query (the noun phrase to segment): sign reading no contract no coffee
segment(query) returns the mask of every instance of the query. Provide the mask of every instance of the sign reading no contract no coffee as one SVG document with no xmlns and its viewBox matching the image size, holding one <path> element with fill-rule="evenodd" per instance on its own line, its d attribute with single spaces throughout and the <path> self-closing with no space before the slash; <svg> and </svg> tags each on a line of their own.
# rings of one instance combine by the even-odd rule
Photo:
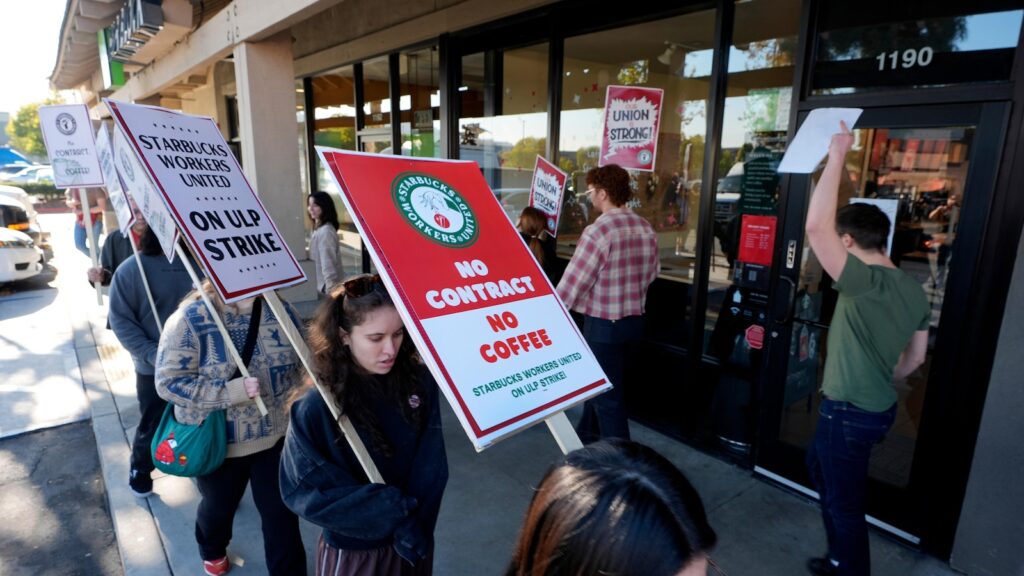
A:
<svg viewBox="0 0 1024 576">
<path fill-rule="evenodd" d="M 356 223 L 413 339 L 477 450 L 610 388 L 606 378 L 551 285 L 472 162 L 442 161 L 352 153 L 317 147 L 322 159 L 343 192 L 343 198 Z"/>
</svg>

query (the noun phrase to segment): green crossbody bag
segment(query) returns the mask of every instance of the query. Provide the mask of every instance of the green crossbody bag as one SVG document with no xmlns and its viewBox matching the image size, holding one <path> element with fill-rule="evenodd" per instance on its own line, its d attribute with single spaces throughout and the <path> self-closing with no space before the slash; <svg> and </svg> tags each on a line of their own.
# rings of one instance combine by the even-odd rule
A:
<svg viewBox="0 0 1024 576">
<path fill-rule="evenodd" d="M 215 470 L 222 464 L 226 454 L 226 421 L 225 410 L 217 410 L 210 413 L 199 425 L 189 425 L 178 422 L 174 415 L 174 404 L 169 403 L 166 407 L 151 444 L 151 453 L 155 467 L 162 472 L 175 476 L 194 477 L 209 474 Z M 253 354 L 262 312 L 262 297 L 257 297 L 252 309 L 250 323 L 242 355 L 243 362 L 248 365 Z M 242 373 L 237 368 L 231 379 L 239 377 Z"/>
</svg>

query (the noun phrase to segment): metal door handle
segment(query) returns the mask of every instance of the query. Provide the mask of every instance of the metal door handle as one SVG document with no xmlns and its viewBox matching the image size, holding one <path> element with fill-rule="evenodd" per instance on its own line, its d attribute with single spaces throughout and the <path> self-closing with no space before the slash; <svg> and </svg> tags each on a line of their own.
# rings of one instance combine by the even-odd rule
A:
<svg viewBox="0 0 1024 576">
<path fill-rule="evenodd" d="M 780 324 L 788 324 L 793 321 L 795 313 L 797 285 L 794 280 L 784 275 L 780 275 L 779 279 L 789 285 L 787 300 L 787 304 L 786 313 L 781 321 L 775 321 Z"/>
</svg>

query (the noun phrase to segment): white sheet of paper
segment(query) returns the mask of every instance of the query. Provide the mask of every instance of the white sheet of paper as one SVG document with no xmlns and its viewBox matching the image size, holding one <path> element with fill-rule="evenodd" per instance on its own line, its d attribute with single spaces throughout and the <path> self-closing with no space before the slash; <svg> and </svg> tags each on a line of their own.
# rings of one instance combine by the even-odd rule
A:
<svg viewBox="0 0 1024 576">
<path fill-rule="evenodd" d="M 812 173 L 827 153 L 832 135 L 840 131 L 839 123 L 843 120 L 851 131 L 863 110 L 858 108 L 824 108 L 811 110 L 787 149 L 778 169 L 779 173 Z"/>
</svg>

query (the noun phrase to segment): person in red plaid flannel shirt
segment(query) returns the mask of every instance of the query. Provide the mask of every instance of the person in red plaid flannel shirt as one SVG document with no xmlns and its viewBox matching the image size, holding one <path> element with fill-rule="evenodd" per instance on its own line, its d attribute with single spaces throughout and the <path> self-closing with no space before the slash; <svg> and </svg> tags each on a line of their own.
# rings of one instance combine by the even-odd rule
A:
<svg viewBox="0 0 1024 576">
<path fill-rule="evenodd" d="M 594 223 L 584 229 L 576 249 L 557 288 L 557 292 L 568 308 L 582 314 L 584 319 L 583 334 L 600 365 L 613 385 L 613 389 L 585 403 L 577 430 L 583 442 L 612 437 L 629 439 L 629 429 L 623 401 L 624 356 L 627 345 L 642 336 L 644 307 L 648 288 L 658 274 L 659 268 L 656 233 L 647 221 L 625 206 L 631 194 L 629 174 L 617 164 L 592 169 L 586 174 L 587 192 L 592 205 L 601 214 Z"/>
</svg>

